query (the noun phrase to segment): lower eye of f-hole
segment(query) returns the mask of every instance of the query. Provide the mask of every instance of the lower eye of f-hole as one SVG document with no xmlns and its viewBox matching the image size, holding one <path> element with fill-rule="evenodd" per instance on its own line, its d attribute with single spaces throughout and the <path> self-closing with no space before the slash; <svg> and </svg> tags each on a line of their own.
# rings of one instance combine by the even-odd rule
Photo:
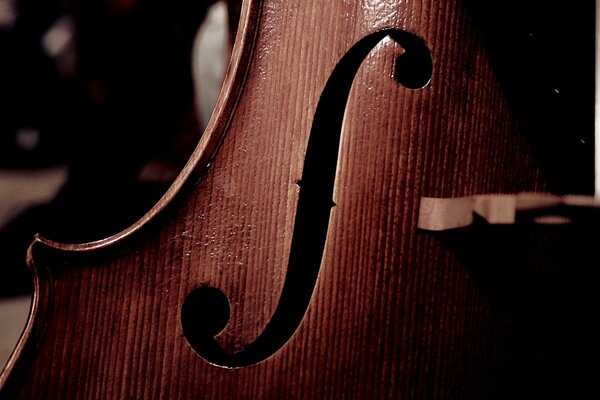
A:
<svg viewBox="0 0 600 400">
<path fill-rule="evenodd" d="M 187 296 L 182 306 L 181 313 L 181 322 L 184 335 L 190 344 L 198 353 L 204 354 L 207 359 L 220 358 L 223 351 L 220 347 L 215 346 L 214 337 L 220 333 L 228 323 L 230 316 L 230 307 L 228 299 L 222 291 L 208 286 L 203 286 L 193 290 Z"/>
<path fill-rule="evenodd" d="M 191 347 L 202 357 L 212 364 L 230 368 L 239 368 L 262 362 L 284 346 L 300 325 L 308 308 L 320 269 L 328 231 L 334 191 L 336 171 L 344 116 L 352 84 L 361 64 L 378 43 L 388 36 L 405 50 L 396 63 L 394 77 L 401 84 L 410 89 L 422 88 L 428 84 L 432 74 L 432 60 L 429 50 L 422 39 L 405 31 L 394 29 L 386 29 L 366 36 L 354 45 L 342 58 L 333 71 L 325 86 L 315 111 L 304 162 L 297 208 L 285 280 L 276 309 L 262 333 L 242 350 L 235 353 L 227 353 L 214 338 L 224 327 L 229 319 L 229 303 L 221 291 L 206 286 L 194 290 L 187 297 L 182 308 L 182 322 L 183 332 Z"/>
</svg>

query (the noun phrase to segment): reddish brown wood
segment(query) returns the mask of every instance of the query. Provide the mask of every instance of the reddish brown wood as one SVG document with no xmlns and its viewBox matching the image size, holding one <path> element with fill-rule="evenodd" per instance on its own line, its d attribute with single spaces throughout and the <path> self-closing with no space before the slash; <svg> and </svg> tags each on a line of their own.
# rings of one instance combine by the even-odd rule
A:
<svg viewBox="0 0 600 400">
<path fill-rule="evenodd" d="M 506 308 L 498 307 L 472 276 L 459 256 L 437 236 L 416 230 L 420 198 L 543 190 L 540 174 L 495 77 L 478 35 L 460 1 L 303 1 L 255 0 L 246 2 L 230 69 L 215 115 L 192 158 L 169 192 L 143 219 L 129 229 L 103 241 L 80 245 L 64 245 L 37 238 L 30 250 L 30 264 L 35 275 L 36 295 L 28 328 L 1 379 L 1 398 L 190 399 L 263 399 L 498 398 L 509 392 L 517 362 L 511 340 L 513 320 Z M 206 283 L 223 291 L 230 301 L 232 318 L 217 340 L 230 352 L 242 350 L 261 334 L 277 306 L 285 277 L 304 159 L 312 121 L 321 93 L 336 64 L 353 45 L 368 34 L 387 28 L 401 29 L 422 38 L 433 54 L 432 80 L 423 90 L 406 89 L 391 78 L 395 57 L 404 50 L 390 38 L 383 39 L 361 65 L 351 90 L 342 134 L 333 209 L 321 268 L 307 313 L 294 336 L 277 353 L 255 366 L 231 369 L 211 365 L 194 352 L 183 335 L 179 314 L 188 292 Z"/>
</svg>

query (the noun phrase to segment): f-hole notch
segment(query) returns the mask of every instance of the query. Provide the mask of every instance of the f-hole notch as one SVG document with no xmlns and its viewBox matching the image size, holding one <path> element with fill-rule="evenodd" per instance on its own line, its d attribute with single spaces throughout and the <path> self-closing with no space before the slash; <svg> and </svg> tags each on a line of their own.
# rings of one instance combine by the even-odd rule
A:
<svg viewBox="0 0 600 400">
<path fill-rule="evenodd" d="M 259 363 L 275 353 L 290 339 L 300 324 L 308 307 L 316 282 L 322 260 L 331 209 L 334 205 L 332 201 L 343 119 L 351 87 L 360 65 L 379 42 L 389 36 L 406 50 L 396 60 L 394 76 L 399 83 L 410 89 L 424 88 L 432 77 L 432 60 L 429 50 L 421 38 L 400 29 L 387 29 L 370 34 L 359 41 L 343 56 L 327 82 L 316 109 L 304 162 L 295 222 L 285 280 L 278 305 L 271 319 L 260 336 L 243 350 L 236 353 L 227 353 L 214 338 L 226 325 L 230 317 L 229 303 L 226 297 L 220 290 L 207 286 L 198 287 L 188 295 L 182 307 L 181 320 L 184 335 L 193 349 L 203 358 L 214 365 L 230 368 L 237 368 Z"/>
</svg>

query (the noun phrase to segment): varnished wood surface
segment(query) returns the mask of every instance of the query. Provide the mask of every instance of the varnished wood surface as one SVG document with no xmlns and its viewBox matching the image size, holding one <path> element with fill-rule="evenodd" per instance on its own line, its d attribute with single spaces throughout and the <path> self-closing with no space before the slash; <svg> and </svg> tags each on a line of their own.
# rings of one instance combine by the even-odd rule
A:
<svg viewBox="0 0 600 400">
<path fill-rule="evenodd" d="M 540 173 L 497 82 L 479 36 L 460 1 L 303 1 L 255 0 L 246 3 L 232 64 L 218 108 L 190 163 L 160 203 L 136 225 L 115 237 L 87 245 L 62 245 L 38 239 L 30 248 L 30 263 L 37 276 L 33 316 L 19 349 L 2 375 L 2 398 L 85 399 L 384 399 L 474 399 L 515 398 L 536 366 L 522 365 L 513 340 L 514 314 L 497 303 L 465 265 L 460 253 L 437 236 L 416 230 L 420 197 L 446 197 L 544 190 Z M 217 339 L 227 352 L 242 351 L 263 332 L 278 304 L 286 274 L 307 143 L 320 95 L 339 60 L 362 38 L 380 29 L 398 28 L 422 38 L 433 58 L 433 76 L 424 89 L 407 89 L 392 78 L 395 58 L 404 50 L 388 37 L 380 41 L 360 66 L 348 100 L 342 132 L 332 210 L 322 263 L 308 310 L 294 336 L 276 353 L 255 365 L 233 369 L 212 365 L 193 351 L 182 332 L 181 307 L 190 291 L 206 284 L 225 292 L 231 308 L 231 320 Z M 206 310 L 198 309 L 200 322 Z"/>
</svg>

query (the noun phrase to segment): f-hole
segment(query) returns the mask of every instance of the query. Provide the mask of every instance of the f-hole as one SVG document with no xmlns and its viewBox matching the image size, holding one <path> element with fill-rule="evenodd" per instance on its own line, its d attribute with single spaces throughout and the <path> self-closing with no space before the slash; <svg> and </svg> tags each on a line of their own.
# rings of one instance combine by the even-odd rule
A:
<svg viewBox="0 0 600 400">
<path fill-rule="evenodd" d="M 229 303 L 225 295 L 220 290 L 207 286 L 197 288 L 188 294 L 182 307 L 181 318 L 183 333 L 191 346 L 202 358 L 215 365 L 230 368 L 238 368 L 261 362 L 283 347 L 299 326 L 309 305 L 319 272 L 326 240 L 331 209 L 335 206 L 332 201 L 343 119 L 352 83 L 362 63 L 379 42 L 389 36 L 406 50 L 396 60 L 394 78 L 405 87 L 412 89 L 424 88 L 432 77 L 432 60 L 429 50 L 422 39 L 405 31 L 396 29 L 386 29 L 368 35 L 355 44 L 341 59 L 327 82 L 316 109 L 304 162 L 302 178 L 298 183 L 300 192 L 285 281 L 276 310 L 261 335 L 243 350 L 235 353 L 227 353 L 214 338 L 226 325 L 230 317 Z"/>
</svg>

